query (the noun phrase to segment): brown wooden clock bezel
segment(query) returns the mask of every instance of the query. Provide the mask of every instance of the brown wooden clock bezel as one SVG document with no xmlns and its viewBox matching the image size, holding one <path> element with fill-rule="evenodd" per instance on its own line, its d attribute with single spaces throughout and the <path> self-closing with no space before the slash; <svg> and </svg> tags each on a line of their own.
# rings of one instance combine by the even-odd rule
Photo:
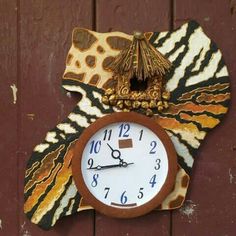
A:
<svg viewBox="0 0 236 236">
<path fill-rule="evenodd" d="M 123 218 L 130 218 L 140 216 L 145 214 L 149 212 L 159 206 L 166 197 L 173 189 L 177 172 L 177 158 L 174 146 L 168 135 L 161 126 L 156 123 L 153 118 L 149 118 L 143 115 L 133 112 L 117 112 L 103 117 L 99 119 L 90 125 L 82 134 L 78 140 L 75 145 L 74 152 L 72 160 L 72 172 L 75 183 L 77 188 L 79 192 L 86 202 L 92 206 L 96 210 L 106 215 L 114 217 Z M 139 124 L 144 126 L 148 128 L 154 132 L 159 138 L 162 142 L 165 147 L 167 153 L 168 161 L 168 166 L 169 166 L 167 175 L 166 180 L 158 194 L 148 202 L 140 206 L 129 208 L 119 208 L 110 206 L 103 203 L 93 196 L 87 187 L 85 183 L 82 175 L 81 166 L 81 161 L 84 149 L 87 143 L 92 136 L 101 129 L 113 123 L 117 123 L 118 122 L 131 122 Z"/>
</svg>

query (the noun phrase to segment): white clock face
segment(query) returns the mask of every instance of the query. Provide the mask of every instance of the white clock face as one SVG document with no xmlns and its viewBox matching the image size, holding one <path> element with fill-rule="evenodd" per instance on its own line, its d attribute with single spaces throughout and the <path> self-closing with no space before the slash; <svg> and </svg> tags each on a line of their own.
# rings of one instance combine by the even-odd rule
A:
<svg viewBox="0 0 236 236">
<path fill-rule="evenodd" d="M 131 122 L 117 122 L 109 125 L 97 131 L 89 140 L 86 145 L 82 155 L 81 165 L 82 175 L 85 183 L 88 189 L 95 198 L 106 205 L 117 208 L 131 208 L 143 205 L 153 199 L 163 186 L 167 177 L 168 171 L 168 159 L 166 150 L 162 142 L 155 133 L 145 126 Z"/>
</svg>

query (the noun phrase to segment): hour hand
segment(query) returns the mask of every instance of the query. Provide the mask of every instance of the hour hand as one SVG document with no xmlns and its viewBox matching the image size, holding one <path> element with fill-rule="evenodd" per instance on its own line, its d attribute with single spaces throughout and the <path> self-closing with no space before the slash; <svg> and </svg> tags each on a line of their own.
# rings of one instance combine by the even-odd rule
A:
<svg viewBox="0 0 236 236">
<path fill-rule="evenodd" d="M 112 152 L 111 153 L 112 158 L 116 159 L 120 159 L 118 160 L 123 161 L 121 158 L 121 152 L 117 149 L 112 148 L 110 144 L 108 142 L 107 144 L 109 148 L 110 148 Z"/>
<path fill-rule="evenodd" d="M 109 165 L 107 165 L 103 166 L 99 165 L 95 167 L 86 168 L 89 169 L 98 170 L 107 169 L 119 167 L 127 167 L 127 166 L 135 163 L 129 163 L 123 162 L 119 164 Z"/>
</svg>

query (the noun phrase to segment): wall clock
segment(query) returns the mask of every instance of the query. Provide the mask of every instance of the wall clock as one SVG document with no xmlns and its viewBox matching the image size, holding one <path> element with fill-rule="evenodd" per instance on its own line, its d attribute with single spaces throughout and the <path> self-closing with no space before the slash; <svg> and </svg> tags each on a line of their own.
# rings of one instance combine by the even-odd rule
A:
<svg viewBox="0 0 236 236">
<path fill-rule="evenodd" d="M 146 214 L 158 206 L 171 191 L 174 185 L 177 169 L 177 159 L 174 147 L 167 133 L 151 118 L 132 112 L 118 112 L 103 117 L 99 119 L 87 128 L 82 134 L 76 144 L 72 164 L 73 177 L 78 190 L 87 202 L 97 210 L 105 215 L 122 218 L 130 218 Z"/>
</svg>

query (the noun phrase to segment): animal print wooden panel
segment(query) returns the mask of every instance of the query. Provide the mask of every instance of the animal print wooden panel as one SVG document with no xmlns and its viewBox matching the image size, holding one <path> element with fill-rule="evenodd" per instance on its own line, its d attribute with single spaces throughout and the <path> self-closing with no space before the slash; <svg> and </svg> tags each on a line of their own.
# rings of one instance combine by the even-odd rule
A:
<svg viewBox="0 0 236 236">
<path fill-rule="evenodd" d="M 66 69 L 63 78 L 65 80 L 78 81 L 95 86 L 99 88 L 105 88 L 109 87 L 109 81 L 111 81 L 112 74 L 108 67 L 110 63 L 114 60 L 114 57 L 118 55 L 120 51 L 130 45 L 133 36 L 123 33 L 119 32 L 103 33 L 99 33 L 85 29 L 75 28 L 72 35 L 72 45 L 69 51 L 66 62 Z"/>
<path fill-rule="evenodd" d="M 30 220 L 44 229 L 49 229 L 60 219 L 64 216 L 72 214 L 82 210 L 91 209 L 82 199 L 74 184 L 71 171 L 71 160 L 73 156 L 73 148 L 74 144 L 84 129 L 97 119 L 107 114 L 118 111 L 101 103 L 101 98 L 106 87 L 112 82 L 110 79 L 112 75 L 110 71 L 106 69 L 108 64 L 123 48 L 128 46 L 132 37 L 126 34 L 118 32 L 108 33 L 99 33 L 80 28 L 76 28 L 73 33 L 71 50 L 70 48 L 66 62 L 66 67 L 62 82 L 65 90 L 79 92 L 83 97 L 66 119 L 46 134 L 45 140 L 36 146 L 31 157 L 28 162 L 25 177 L 25 186 L 24 190 L 25 198 L 24 211 Z M 166 77 L 167 83 L 167 89 L 171 92 L 170 105 L 169 109 L 160 114 L 156 113 L 153 118 L 166 130 L 175 146 L 178 156 L 179 169 L 176 178 L 175 186 L 173 190 L 158 208 L 158 210 L 165 210 L 178 208 L 183 204 L 189 183 L 189 177 L 195 158 L 197 159 L 197 150 L 204 139 L 208 131 L 218 125 L 227 111 L 230 97 L 228 72 L 221 54 L 215 43 L 210 40 L 194 20 L 171 32 L 150 32 L 146 34 L 151 43 L 173 63 L 173 67 Z"/>
</svg>

